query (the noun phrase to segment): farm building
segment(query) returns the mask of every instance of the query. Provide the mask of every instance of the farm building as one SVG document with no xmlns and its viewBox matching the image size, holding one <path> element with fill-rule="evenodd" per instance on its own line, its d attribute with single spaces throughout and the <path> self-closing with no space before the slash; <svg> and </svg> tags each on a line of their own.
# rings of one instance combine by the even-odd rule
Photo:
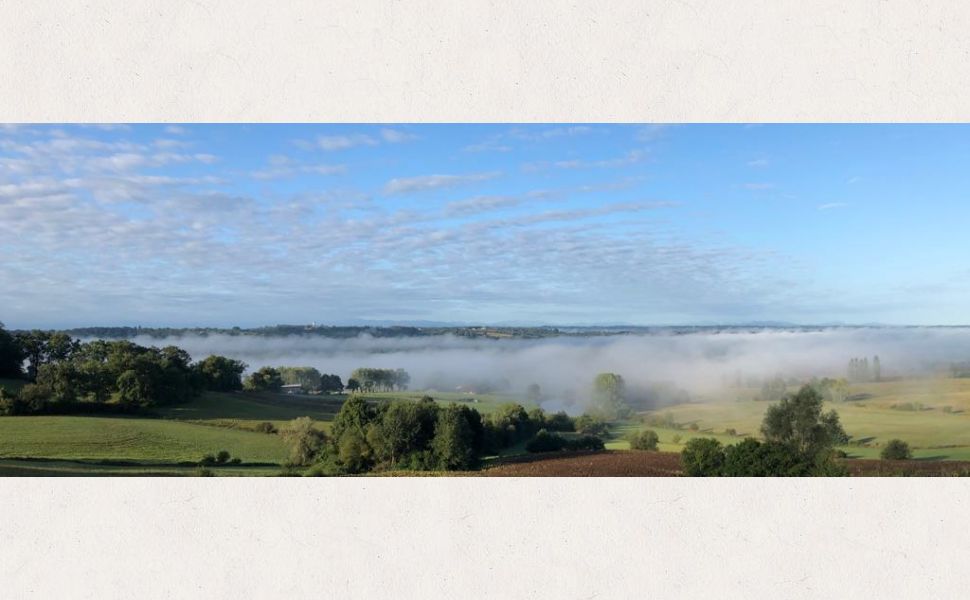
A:
<svg viewBox="0 0 970 600">
<path fill-rule="evenodd" d="M 306 393 L 302 385 L 298 383 L 296 384 L 288 384 L 281 386 L 280 391 L 287 394 L 301 394 Z"/>
</svg>

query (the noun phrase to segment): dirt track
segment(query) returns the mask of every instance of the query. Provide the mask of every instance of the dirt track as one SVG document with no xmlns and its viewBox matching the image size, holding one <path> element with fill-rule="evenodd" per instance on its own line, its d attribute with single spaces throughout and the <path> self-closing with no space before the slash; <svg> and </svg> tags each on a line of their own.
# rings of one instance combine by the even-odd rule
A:
<svg viewBox="0 0 970 600">
<path fill-rule="evenodd" d="M 633 451 L 615 451 L 550 454 L 533 455 L 508 459 L 497 465 L 484 469 L 481 474 L 487 476 L 522 477 L 666 477 L 683 475 L 679 453 Z M 970 474 L 970 461 L 891 461 L 854 459 L 843 461 L 852 476 L 953 476 Z"/>
</svg>

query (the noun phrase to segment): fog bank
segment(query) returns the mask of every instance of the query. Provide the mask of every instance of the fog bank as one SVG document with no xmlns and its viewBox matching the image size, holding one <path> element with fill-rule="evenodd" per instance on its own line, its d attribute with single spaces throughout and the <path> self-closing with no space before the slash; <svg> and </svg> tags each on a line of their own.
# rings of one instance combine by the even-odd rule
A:
<svg viewBox="0 0 970 600">
<path fill-rule="evenodd" d="M 668 382 L 693 393 L 708 393 L 743 378 L 844 376 L 850 358 L 880 356 L 885 377 L 926 373 L 949 363 L 970 360 L 970 328 L 835 328 L 812 331 L 805 330 L 602 336 L 568 336 L 540 339 L 477 339 L 452 336 L 336 339 L 313 336 L 290 336 L 274 337 L 218 335 L 159 338 L 140 336 L 132 340 L 143 345 L 177 345 L 187 350 L 196 361 L 214 353 L 245 361 L 251 370 L 264 366 L 312 366 L 324 373 L 337 373 L 344 381 L 356 367 L 404 368 L 412 375 L 412 389 L 454 390 L 458 385 L 503 387 L 518 392 L 537 382 L 546 394 L 576 394 L 583 397 L 596 373 L 607 371 L 620 373 L 632 387 Z"/>
</svg>

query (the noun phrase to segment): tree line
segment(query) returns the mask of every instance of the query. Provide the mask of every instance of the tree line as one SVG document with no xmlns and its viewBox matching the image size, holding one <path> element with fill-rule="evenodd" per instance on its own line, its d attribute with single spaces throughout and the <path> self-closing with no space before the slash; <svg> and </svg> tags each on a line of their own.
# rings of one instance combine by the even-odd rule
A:
<svg viewBox="0 0 970 600">
<path fill-rule="evenodd" d="M 220 356 L 211 356 L 194 363 L 186 351 L 174 346 L 159 348 L 142 346 L 126 340 L 80 342 L 63 333 L 37 330 L 9 333 L 0 326 L 0 377 L 27 379 L 28 383 L 15 395 L 0 389 L 0 414 L 25 414 L 91 412 L 125 412 L 188 401 L 206 390 L 225 391 L 241 389 L 241 376 L 247 366 L 242 362 Z"/>
<path fill-rule="evenodd" d="M 356 369 L 352 372 L 348 381 L 348 389 L 355 391 L 359 389 L 366 391 L 382 391 L 407 390 L 411 380 L 410 376 L 405 369 L 387 369 L 362 367 Z"/>
<path fill-rule="evenodd" d="M 874 356 L 871 364 L 868 357 L 850 359 L 847 369 L 847 377 L 850 382 L 859 383 L 866 382 L 881 381 L 882 377 L 882 370 L 879 356 Z"/>
<path fill-rule="evenodd" d="M 243 382 L 243 389 L 247 391 L 278 391 L 285 385 L 299 385 L 306 391 L 310 391 L 323 393 L 340 392 L 344 391 L 344 385 L 338 374 L 322 374 L 314 367 L 301 367 L 281 366 L 279 367 L 263 367 L 249 375 Z"/>
<path fill-rule="evenodd" d="M 395 469 L 420 470 L 469 470 L 477 467 L 483 458 L 520 443 L 547 443 L 555 432 L 583 432 L 582 428 L 600 422 L 588 416 L 585 421 L 571 418 L 564 411 L 550 415 L 538 407 L 529 411 L 517 403 L 506 403 L 487 416 L 470 406 L 454 404 L 442 406 L 427 395 L 418 401 L 398 400 L 369 403 L 360 394 L 351 394 L 335 417 L 328 434 L 317 428 L 308 417 L 297 418 L 279 432 L 290 447 L 290 465 L 309 466 L 308 475 L 343 475 Z M 536 448 L 532 451 L 573 449 L 582 444 L 592 449 L 602 449 L 603 441 L 588 432 L 576 442 L 553 448 Z"/>
</svg>

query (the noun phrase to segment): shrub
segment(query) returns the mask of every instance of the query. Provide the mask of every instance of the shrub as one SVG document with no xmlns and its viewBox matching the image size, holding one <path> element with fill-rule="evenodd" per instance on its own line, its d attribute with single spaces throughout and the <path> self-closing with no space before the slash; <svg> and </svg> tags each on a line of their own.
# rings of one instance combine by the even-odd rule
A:
<svg viewBox="0 0 970 600">
<path fill-rule="evenodd" d="M 575 431 L 575 421 L 563 411 L 561 411 L 548 416 L 545 422 L 545 426 L 548 431 L 571 432 Z"/>
<path fill-rule="evenodd" d="M 898 439 L 891 439 L 882 450 L 880 455 L 883 460 L 906 460 L 912 458 L 912 451 L 907 443 Z"/>
<path fill-rule="evenodd" d="M 833 460 L 834 453 L 822 453 L 813 455 L 797 452 L 789 445 L 774 441 L 763 442 L 750 438 L 732 446 L 724 447 L 716 440 L 708 438 L 697 438 L 689 441 L 682 453 L 682 463 L 687 474 L 693 476 L 773 477 L 834 476 L 843 476 L 847 474 L 845 467 Z"/>
<path fill-rule="evenodd" d="M 609 427 L 607 422 L 601 419 L 588 414 L 585 414 L 574 420 L 574 430 L 579 433 L 589 435 L 595 435 L 600 436 L 608 433 Z"/>
<path fill-rule="evenodd" d="M 201 465 L 210 466 L 216 464 L 216 457 L 211 454 L 207 454 L 200 460 L 199 464 Z"/>
<path fill-rule="evenodd" d="M 261 422 L 255 426 L 254 431 L 261 433 L 272 434 L 277 433 L 277 428 L 270 422 Z"/>
<path fill-rule="evenodd" d="M 605 449 L 605 444 L 601 438 L 593 435 L 584 435 L 567 441 L 567 449 L 572 450 L 584 450 L 599 451 Z"/>
<path fill-rule="evenodd" d="M 644 430 L 631 435 L 629 439 L 631 448 L 637 450 L 643 450 L 656 451 L 658 448 L 659 437 L 655 431 L 651 430 Z"/>
<path fill-rule="evenodd" d="M 778 442 L 761 442 L 752 438 L 748 438 L 739 443 L 724 449 L 724 462 L 721 473 L 725 476 L 766 477 L 791 476 L 806 476 L 812 474 L 814 465 L 812 461 L 799 454 L 794 452 L 788 447 Z"/>
<path fill-rule="evenodd" d="M 699 429 L 699 425 L 695 422 L 696 423 L 691 423 L 688 427 L 689 430 L 693 432 L 697 432 Z"/>
<path fill-rule="evenodd" d="M 317 456 L 325 443 L 326 437 L 323 432 L 314 428 L 312 419 L 308 417 L 300 417 L 291 421 L 280 433 L 290 449 L 290 461 L 295 465 L 306 465 L 312 462 Z"/>
<path fill-rule="evenodd" d="M 672 440 L 674 444 L 680 444 L 683 438 L 680 434 L 676 434 L 672 436 Z"/>
<path fill-rule="evenodd" d="M 725 434 L 731 436 L 736 436 L 738 435 L 736 429 L 732 428 L 729 428 L 725 430 Z"/>
<path fill-rule="evenodd" d="M 364 437 L 354 430 L 348 430 L 339 438 L 339 442 L 337 448 L 337 459 L 347 473 L 352 474 L 363 473 L 370 469 L 372 463 L 370 457 L 370 449 Z"/>
<path fill-rule="evenodd" d="M 240 465 L 242 461 L 239 457 L 236 457 L 229 460 L 229 464 L 234 465 Z"/>
<path fill-rule="evenodd" d="M 14 415 L 18 413 L 19 407 L 15 397 L 7 392 L 4 388 L 0 387 L 0 415 Z"/>
<path fill-rule="evenodd" d="M 224 450 L 220 450 L 217 454 L 215 458 L 216 463 L 220 464 L 224 464 L 230 461 L 231 455 L 228 451 Z"/>
<path fill-rule="evenodd" d="M 550 433 L 543 429 L 538 432 L 525 446 L 526 451 L 532 453 L 552 452 L 564 450 L 567 446 L 567 440 L 561 436 Z"/>
<path fill-rule="evenodd" d="M 540 430 L 525 446 L 526 451 L 531 453 L 554 452 L 565 450 L 571 450 L 575 451 L 586 450 L 598 451 L 604 449 L 605 445 L 602 439 L 596 436 L 588 435 L 584 435 L 570 439 L 564 437 L 556 434 L 550 433 L 545 430 Z"/>
<path fill-rule="evenodd" d="M 681 454 L 681 461 L 687 476 L 716 476 L 721 475 L 725 457 L 722 445 L 718 440 L 710 438 L 695 438 L 688 441 Z"/>
</svg>

